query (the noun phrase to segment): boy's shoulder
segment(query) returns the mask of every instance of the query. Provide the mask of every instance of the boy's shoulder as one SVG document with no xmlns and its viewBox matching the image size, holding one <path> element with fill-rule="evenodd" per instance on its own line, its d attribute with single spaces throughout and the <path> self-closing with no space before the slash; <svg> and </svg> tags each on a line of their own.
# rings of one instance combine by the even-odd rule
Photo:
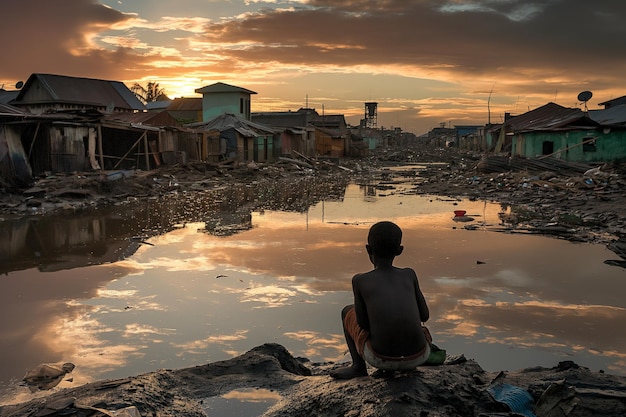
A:
<svg viewBox="0 0 626 417">
<path fill-rule="evenodd" d="M 401 268 L 395 266 L 390 269 L 386 270 L 382 270 L 374 269 L 370 271 L 362 273 L 359 273 L 353 276 L 353 282 L 357 283 L 359 282 L 371 280 L 385 279 L 391 275 L 400 275 L 412 277 L 416 277 L 416 273 L 413 269 L 409 267 Z"/>
</svg>

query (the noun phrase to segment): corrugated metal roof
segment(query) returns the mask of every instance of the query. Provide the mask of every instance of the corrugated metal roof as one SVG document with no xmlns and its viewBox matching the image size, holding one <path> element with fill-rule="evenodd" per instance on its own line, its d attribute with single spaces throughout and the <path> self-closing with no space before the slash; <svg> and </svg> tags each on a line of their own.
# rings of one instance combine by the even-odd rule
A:
<svg viewBox="0 0 626 417">
<path fill-rule="evenodd" d="M 171 100 L 160 100 L 162 101 L 147 102 L 145 106 L 147 110 L 164 110 L 168 108 L 171 103 Z"/>
<path fill-rule="evenodd" d="M 605 105 L 607 109 L 610 107 L 626 104 L 626 96 L 622 96 L 617 98 L 609 100 L 599 103 L 599 105 Z"/>
<path fill-rule="evenodd" d="M 539 131 L 552 130 L 574 129 L 584 127 L 592 127 L 598 125 L 588 115 L 581 110 L 576 108 L 567 108 L 552 102 L 518 116 L 515 116 L 505 122 L 507 132 Z"/>
<path fill-rule="evenodd" d="M 339 138 L 343 137 L 342 133 L 340 130 L 316 126 L 315 128 L 320 131 L 332 137 L 333 138 Z"/>
<path fill-rule="evenodd" d="M 19 92 L 19 90 L 15 90 L 9 91 L 1 89 L 0 90 L 0 103 L 4 104 L 8 104 L 18 96 Z"/>
<path fill-rule="evenodd" d="M 107 116 L 102 120 L 109 121 L 119 121 L 127 123 L 134 123 L 138 124 L 147 122 L 155 117 L 156 113 L 150 112 L 138 112 L 136 113 L 115 113 Z"/>
<path fill-rule="evenodd" d="M 612 106 L 606 109 L 598 110 L 590 110 L 589 115 L 593 120 L 597 122 L 601 125 L 614 126 L 622 126 L 626 125 L 626 104 L 620 104 L 622 105 Z"/>
<path fill-rule="evenodd" d="M 102 107 L 106 107 L 112 105 L 116 108 L 132 110 L 143 110 L 145 107 L 129 89 L 122 82 L 106 80 L 84 78 L 50 74 L 32 74 L 27 81 L 15 100 L 16 104 L 29 104 L 29 102 L 23 101 L 28 90 L 34 83 L 39 82 L 50 96 L 52 102 L 92 105 Z"/>
<path fill-rule="evenodd" d="M 31 114 L 16 107 L 6 104 L 0 103 L 0 116 L 28 116 Z"/>
<path fill-rule="evenodd" d="M 176 98 L 168 105 L 167 110 L 172 111 L 202 111 L 202 98 L 198 97 L 199 98 Z"/>
<path fill-rule="evenodd" d="M 206 122 L 194 123 L 185 126 L 207 130 L 211 130 L 224 131 L 230 129 L 234 129 L 244 136 L 251 137 L 255 137 L 261 134 L 274 134 L 274 130 L 273 130 L 267 126 L 262 125 L 243 119 L 242 119 L 231 113 L 224 113 Z"/>
<path fill-rule="evenodd" d="M 235 92 L 251 94 L 257 94 L 256 92 L 243 88 L 235 86 L 220 82 L 214 84 L 203 87 L 195 90 L 196 93 L 204 94 L 207 93 L 230 93 Z"/>
<path fill-rule="evenodd" d="M 259 112 L 251 114 L 251 119 L 255 122 L 270 126 L 281 127 L 305 127 L 308 123 L 308 118 L 307 114 L 299 112 Z"/>
</svg>

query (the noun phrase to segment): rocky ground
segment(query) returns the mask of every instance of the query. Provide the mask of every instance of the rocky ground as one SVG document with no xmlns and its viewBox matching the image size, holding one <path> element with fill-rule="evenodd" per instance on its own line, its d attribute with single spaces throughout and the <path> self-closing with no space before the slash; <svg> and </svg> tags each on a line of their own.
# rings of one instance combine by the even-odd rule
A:
<svg viewBox="0 0 626 417">
<path fill-rule="evenodd" d="M 373 373 L 366 377 L 337 381 L 328 376 L 328 372 L 338 364 L 314 364 L 294 357 L 279 344 L 265 344 L 233 359 L 179 370 L 161 370 L 129 378 L 96 382 L 72 389 L 59 390 L 46 397 L 20 404 L 0 407 L 0 416 L 164 416 L 191 417 L 213 415 L 204 404 L 212 398 L 227 395 L 230 391 L 248 388 L 279 393 L 280 399 L 263 413 L 264 417 L 302 416 L 391 417 L 405 416 L 456 417 L 536 416 L 543 417 L 626 416 L 626 378 L 590 371 L 571 362 L 563 362 L 552 368 L 533 368 L 510 372 L 489 373 L 482 370 L 479 364 L 461 357 L 451 358 L 444 365 L 419 367 L 416 371 L 378 377 Z M 240 415 L 235 406 L 227 416 Z"/>
</svg>

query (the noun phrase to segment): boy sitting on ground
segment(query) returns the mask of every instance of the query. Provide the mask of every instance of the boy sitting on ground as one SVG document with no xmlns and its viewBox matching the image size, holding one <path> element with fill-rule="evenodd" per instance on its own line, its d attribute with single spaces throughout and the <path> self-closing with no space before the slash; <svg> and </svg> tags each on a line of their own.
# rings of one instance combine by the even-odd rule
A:
<svg viewBox="0 0 626 417">
<path fill-rule="evenodd" d="M 419 287 L 417 276 L 412 268 L 398 268 L 393 265 L 394 258 L 402 253 L 402 231 L 396 224 L 386 221 L 374 224 L 370 229 L 366 249 L 374 268 L 369 272 L 355 275 L 352 280 L 354 304 L 345 307 L 342 311 L 342 318 L 344 333 L 352 360 L 352 365 L 331 371 L 330 375 L 335 378 L 346 379 L 368 375 L 366 363 L 382 371 L 403 371 L 412 370 L 426 362 L 430 353 L 430 345 L 420 324 L 429 320 L 429 311 L 424 297 Z"/>
</svg>

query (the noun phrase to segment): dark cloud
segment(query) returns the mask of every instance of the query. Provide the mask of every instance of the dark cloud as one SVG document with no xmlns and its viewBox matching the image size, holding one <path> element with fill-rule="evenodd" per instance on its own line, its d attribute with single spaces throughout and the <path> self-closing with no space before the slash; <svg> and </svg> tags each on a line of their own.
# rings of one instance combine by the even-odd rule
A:
<svg viewBox="0 0 626 417">
<path fill-rule="evenodd" d="M 126 15 L 102 5 L 97 0 L 66 0 L 60 1 L 40 0 L 0 1 L 0 14 L 2 21 L 0 28 L 0 37 L 3 41 L 3 53 L 2 78 L 13 79 L 24 79 L 34 72 L 49 72 L 80 76 L 90 76 L 106 78 L 120 72 L 119 68 L 129 68 L 141 64 L 141 60 L 130 51 L 123 48 L 113 51 L 94 49 L 88 44 L 87 34 L 96 32 L 128 19 Z"/>
<path fill-rule="evenodd" d="M 465 7 L 442 7 L 443 2 L 386 0 L 382 2 L 314 0 L 309 3 L 320 8 L 268 12 L 241 20 L 212 25 L 207 30 L 206 40 L 230 43 L 249 42 L 254 45 L 246 49 L 225 50 L 221 52 L 239 60 L 262 62 L 280 62 L 297 65 L 333 64 L 341 66 L 397 64 L 425 68 L 445 68 L 460 75 L 492 77 L 514 75 L 520 77 L 531 76 L 535 79 L 568 76 L 574 79 L 606 78 L 613 82 L 621 79 L 626 67 L 626 59 L 619 52 L 626 39 L 626 28 L 618 22 L 626 13 L 626 1 L 591 2 L 584 0 L 559 0 L 537 3 L 518 1 L 457 2 L 452 5 Z"/>
</svg>

